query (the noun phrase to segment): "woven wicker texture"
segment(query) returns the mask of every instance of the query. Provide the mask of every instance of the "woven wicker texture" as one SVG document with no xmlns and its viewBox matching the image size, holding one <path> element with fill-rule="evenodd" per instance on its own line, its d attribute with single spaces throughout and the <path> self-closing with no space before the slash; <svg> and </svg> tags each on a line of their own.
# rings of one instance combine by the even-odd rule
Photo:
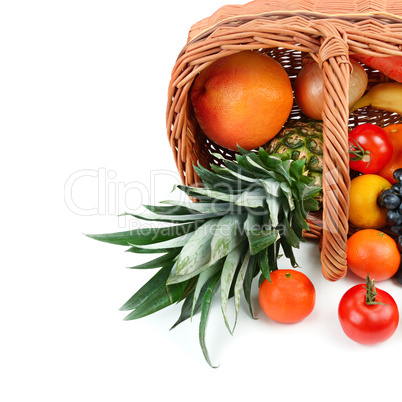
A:
<svg viewBox="0 0 402 402">
<path fill-rule="evenodd" d="M 242 6 L 236 5 L 222 7 L 210 17 L 195 24 L 189 33 L 188 42 L 179 55 L 173 69 L 169 89 L 166 121 L 168 138 L 181 179 L 184 184 L 195 185 L 198 179 L 192 166 L 198 161 L 207 168 L 211 162 L 219 164 L 219 160 L 214 159 L 211 153 L 220 153 L 228 158 L 233 158 L 233 152 L 220 147 L 207 139 L 199 127 L 194 115 L 189 97 L 189 91 L 197 74 L 217 59 L 244 50 L 252 50 L 264 52 L 280 62 L 293 82 L 302 66 L 302 59 L 307 53 L 318 62 L 322 70 L 324 81 L 324 97 L 325 101 L 323 114 L 324 130 L 323 187 L 323 207 L 320 213 L 309 217 L 310 232 L 305 232 L 305 237 L 320 239 L 322 271 L 325 278 L 334 281 L 346 275 L 346 244 L 348 236 L 354 229 L 349 227 L 348 220 L 350 178 L 349 174 L 348 129 L 366 122 L 381 125 L 402 122 L 400 115 L 366 108 L 349 115 L 348 100 L 350 68 L 349 55 L 355 53 L 379 55 L 402 55 L 402 3 L 393 1 L 372 1 L 340 0 L 332 2 L 320 1 L 265 1 L 257 0 Z M 369 80 L 368 88 L 387 79 L 375 71 L 367 69 Z M 301 112 L 295 103 L 289 119 L 299 118 Z"/>
</svg>

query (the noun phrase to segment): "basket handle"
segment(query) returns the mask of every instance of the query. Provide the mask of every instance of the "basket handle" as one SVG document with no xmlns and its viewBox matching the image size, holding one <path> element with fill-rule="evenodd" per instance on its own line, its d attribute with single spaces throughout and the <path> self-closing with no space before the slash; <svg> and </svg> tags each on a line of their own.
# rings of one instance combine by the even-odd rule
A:
<svg viewBox="0 0 402 402">
<path fill-rule="evenodd" d="M 323 135 L 324 139 L 323 176 L 323 218 L 322 247 L 326 250 L 321 255 L 323 277 L 330 280 L 336 280 L 344 276 L 347 270 L 346 253 L 346 246 L 348 229 L 349 193 L 350 182 L 349 169 L 348 121 L 349 113 L 349 81 L 351 70 L 351 64 L 349 60 L 346 34 L 338 27 L 321 19 L 314 24 L 315 28 L 321 33 L 321 44 L 318 54 L 314 56 L 322 70 L 324 85 Z"/>
</svg>

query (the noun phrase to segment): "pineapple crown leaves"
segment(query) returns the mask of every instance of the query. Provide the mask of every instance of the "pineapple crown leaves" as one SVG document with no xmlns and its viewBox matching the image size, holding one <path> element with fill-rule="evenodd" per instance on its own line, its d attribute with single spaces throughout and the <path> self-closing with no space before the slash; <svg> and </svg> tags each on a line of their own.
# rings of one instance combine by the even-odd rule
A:
<svg viewBox="0 0 402 402">
<path fill-rule="evenodd" d="M 241 295 L 246 299 L 252 317 L 251 288 L 254 278 L 260 273 L 260 282 L 265 278 L 270 280 L 270 272 L 277 268 L 280 248 L 295 268 L 297 264 L 293 252 L 303 239 L 303 230 L 309 230 L 306 221 L 308 212 L 320 208 L 314 197 L 321 191 L 305 173 L 305 159 L 295 160 L 282 160 L 279 154 L 270 155 L 262 147 L 255 153 L 239 148 L 235 163 L 216 153 L 214 157 L 222 164 L 211 164 L 209 170 L 199 164 L 193 167 L 201 181 L 199 186 L 177 185 L 179 189 L 189 196 L 196 198 L 199 202 L 164 201 L 158 206 L 144 205 L 149 212 L 142 214 L 126 214 L 136 218 L 157 223 L 161 222 L 169 225 L 143 228 L 122 232 L 87 236 L 101 241 L 130 247 L 126 251 L 136 253 L 155 253 L 163 255 L 131 268 L 140 269 L 160 268 L 155 275 L 145 284 L 122 306 L 121 310 L 131 312 L 124 318 L 128 320 L 137 319 L 156 312 L 175 303 L 183 302 L 180 315 L 173 328 L 201 310 L 199 341 L 206 361 L 212 366 L 205 341 L 205 333 L 212 299 L 220 287 L 221 310 L 227 329 L 233 334 L 238 317 Z M 231 326 L 228 319 L 228 300 L 234 298 L 235 318 Z"/>
</svg>

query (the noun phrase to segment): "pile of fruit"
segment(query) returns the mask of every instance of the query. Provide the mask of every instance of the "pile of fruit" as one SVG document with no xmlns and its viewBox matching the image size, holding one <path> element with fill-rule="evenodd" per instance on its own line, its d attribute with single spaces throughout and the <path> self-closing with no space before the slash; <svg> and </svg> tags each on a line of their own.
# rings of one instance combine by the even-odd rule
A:
<svg viewBox="0 0 402 402">
<path fill-rule="evenodd" d="M 179 185 L 178 189 L 199 202 L 164 201 L 158 206 L 145 206 L 150 212 L 146 214 L 131 214 L 134 218 L 156 223 L 154 227 L 123 232 L 89 236 L 98 240 L 130 247 L 127 251 L 137 253 L 156 253 L 162 255 L 134 268 L 139 269 L 158 269 L 157 273 L 126 302 L 122 309 L 130 312 L 126 319 L 137 319 L 182 301 L 181 315 L 173 327 L 200 311 L 200 344 L 206 361 L 212 365 L 205 342 L 205 332 L 212 299 L 219 289 L 222 314 L 229 332 L 235 328 L 241 297 L 245 298 L 252 316 L 251 289 L 254 278 L 258 277 L 260 306 L 267 316 L 278 322 L 290 323 L 302 320 L 313 311 L 315 303 L 315 289 L 308 277 L 300 271 L 293 252 L 304 241 L 303 232 L 309 229 L 306 220 L 308 212 L 319 210 L 322 205 L 323 124 L 321 120 L 323 101 L 323 84 L 321 72 L 314 60 L 307 59 L 293 85 L 284 68 L 272 58 L 260 52 L 244 51 L 220 59 L 201 71 L 194 80 L 190 93 L 192 107 L 200 128 L 208 139 L 222 147 L 236 152 L 236 161 L 229 160 L 218 154 L 214 155 L 221 163 L 194 167 L 202 185 L 194 186 Z M 398 234 L 402 234 L 402 183 L 402 123 L 381 127 L 371 124 L 361 124 L 349 133 L 351 181 L 350 196 L 350 223 L 357 230 L 348 240 L 348 265 L 351 271 L 366 281 L 345 294 L 339 305 L 339 320 L 346 334 L 357 342 L 368 344 L 384 341 L 394 333 L 399 320 L 398 309 L 391 296 L 376 288 L 374 282 L 389 279 L 397 273 L 401 258 L 396 241 L 381 229 L 388 226 Z M 350 109 L 355 110 L 368 105 L 402 114 L 402 74 L 391 67 L 402 63 L 399 57 L 390 57 L 380 61 L 375 58 L 352 61 L 353 68 L 350 81 Z M 361 63 L 376 68 L 390 77 L 393 81 L 377 85 L 367 92 L 368 77 Z M 234 302 L 235 318 L 231 324 L 228 318 L 228 302 L 231 298 Z M 278 259 L 282 254 L 289 259 L 290 269 L 278 267 Z M 301 110 L 300 119 L 289 118 L 295 101 Z M 357 316 L 366 318 L 355 321 Z"/>
</svg>

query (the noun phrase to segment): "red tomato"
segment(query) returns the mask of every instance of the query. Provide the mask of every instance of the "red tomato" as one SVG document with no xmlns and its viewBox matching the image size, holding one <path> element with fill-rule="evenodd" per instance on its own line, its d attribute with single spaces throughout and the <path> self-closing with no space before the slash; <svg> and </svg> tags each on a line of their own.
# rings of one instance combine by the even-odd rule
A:
<svg viewBox="0 0 402 402">
<path fill-rule="evenodd" d="M 358 343 L 368 345 L 384 342 L 394 334 L 399 322 L 399 313 L 398 308 L 394 300 L 390 294 L 380 289 L 375 289 L 373 281 L 371 290 L 374 290 L 374 299 L 370 300 L 375 303 L 383 303 L 381 304 L 370 304 L 366 301 L 368 291 L 364 285 L 356 285 L 349 289 L 343 296 L 340 301 L 338 309 L 338 317 L 343 330 L 348 337 Z M 365 283 L 370 289 L 369 281 Z"/>
<path fill-rule="evenodd" d="M 349 142 L 350 146 L 349 150 L 350 156 L 350 167 L 351 169 L 365 174 L 376 173 L 383 169 L 392 156 L 393 152 L 393 146 L 385 130 L 378 126 L 373 124 L 366 123 L 358 126 L 349 133 Z"/>
</svg>

